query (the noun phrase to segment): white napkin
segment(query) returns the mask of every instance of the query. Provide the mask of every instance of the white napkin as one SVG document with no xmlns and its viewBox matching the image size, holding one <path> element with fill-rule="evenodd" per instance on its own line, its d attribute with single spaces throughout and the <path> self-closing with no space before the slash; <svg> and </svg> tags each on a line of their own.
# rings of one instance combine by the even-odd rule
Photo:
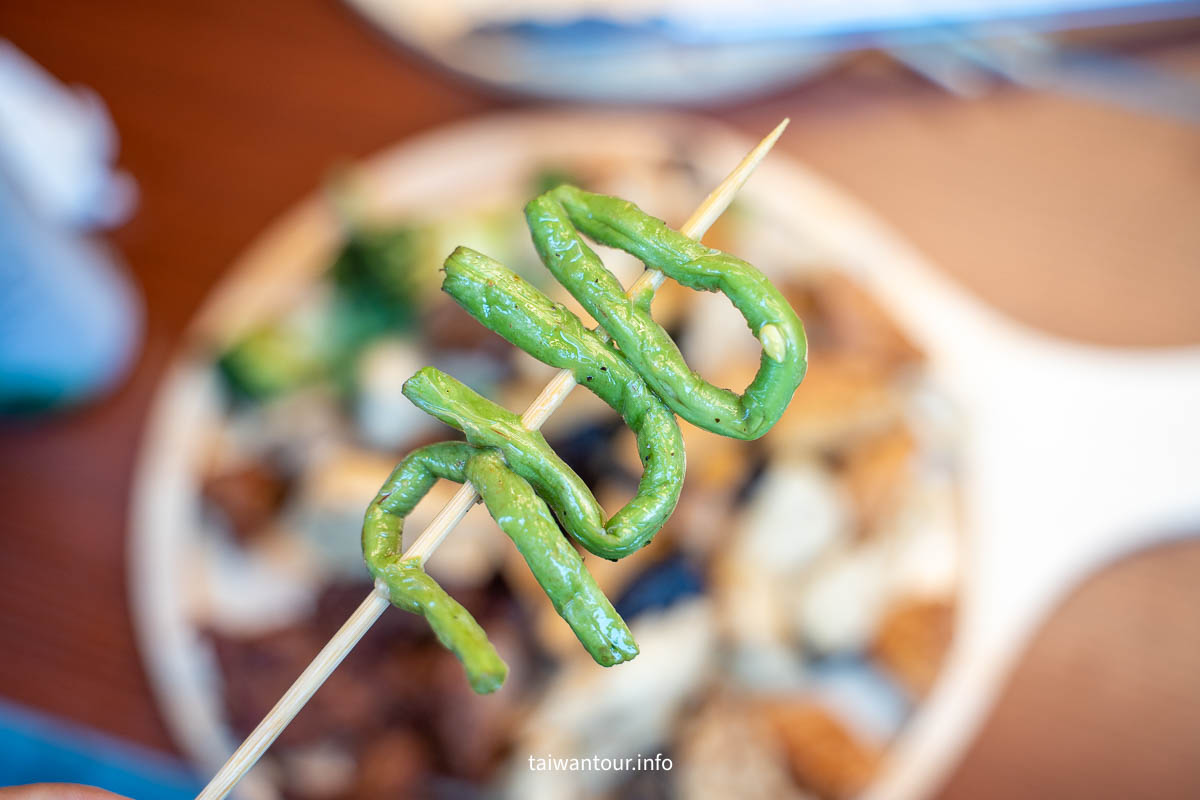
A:
<svg viewBox="0 0 1200 800">
<path fill-rule="evenodd" d="M 66 87 L 9 42 L 0 39 L 0 175 L 7 179 L 30 210 L 45 222 L 77 228 L 107 227 L 119 224 L 130 216 L 136 201 L 136 185 L 128 175 L 113 168 L 118 138 L 101 98 L 84 87 Z"/>
</svg>

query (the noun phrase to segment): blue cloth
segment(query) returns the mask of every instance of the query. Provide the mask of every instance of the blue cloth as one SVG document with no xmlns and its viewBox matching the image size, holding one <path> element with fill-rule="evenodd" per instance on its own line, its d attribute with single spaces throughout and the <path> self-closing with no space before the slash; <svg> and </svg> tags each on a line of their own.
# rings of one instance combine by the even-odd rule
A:
<svg viewBox="0 0 1200 800">
<path fill-rule="evenodd" d="M 0 699 L 0 786 L 45 782 L 62 782 L 92 785 L 138 800 L 191 800 L 204 785 L 180 761 L 85 728 L 60 721 Z"/>
</svg>

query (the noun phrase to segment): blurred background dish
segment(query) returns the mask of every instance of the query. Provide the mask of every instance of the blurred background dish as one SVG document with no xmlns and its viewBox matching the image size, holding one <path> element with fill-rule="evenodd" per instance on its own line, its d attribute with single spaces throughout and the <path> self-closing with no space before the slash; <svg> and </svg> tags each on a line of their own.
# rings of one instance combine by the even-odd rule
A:
<svg viewBox="0 0 1200 800">
<path fill-rule="evenodd" d="M 753 180 L 705 240 L 750 259 L 784 288 L 806 321 L 813 353 L 808 389 L 774 432 L 757 443 L 732 443 L 687 427 L 689 479 L 677 513 L 649 549 L 616 564 L 586 559 L 601 585 L 632 624 L 644 651 L 631 666 L 607 672 L 587 660 L 482 508 L 476 508 L 429 564 L 430 571 L 471 606 L 514 666 L 511 684 L 494 697 L 476 698 L 420 621 L 389 611 L 276 745 L 243 789 L 247 797 L 431 796 L 614 797 L 637 791 L 705 798 L 734 790 L 844 798 L 864 791 L 935 680 L 953 628 L 961 562 L 961 533 L 956 506 L 958 420 L 921 353 L 841 264 L 887 273 L 886 253 L 861 253 L 851 231 L 830 246 L 811 230 L 838 222 L 785 192 L 756 190 Z M 160 391 L 135 487 L 134 595 L 143 651 L 174 733 L 199 763 L 215 770 L 369 588 L 357 543 L 363 505 L 405 451 L 451 433 L 411 408 L 398 389 L 418 366 L 433 362 L 513 409 L 528 403 L 553 371 L 488 334 L 436 289 L 443 253 L 462 242 L 499 258 L 561 301 L 572 302 L 537 261 L 519 211 L 525 199 L 562 179 L 628 198 L 668 219 L 684 218 L 750 142 L 697 118 L 639 114 L 541 114 L 487 119 L 423 137 L 344 171 L 327 190 L 275 224 L 235 267 L 202 311 L 188 345 Z M 631 490 L 640 471 L 631 435 L 590 394 L 575 395 L 543 429 L 551 443 L 610 507 Z M 662 290 L 653 307 L 698 370 L 732 386 L 748 382 L 758 347 L 731 306 L 672 285 Z M 659 775 L 530 772 L 525 756 L 624 758 L 669 753 L 679 769 Z M 411 525 L 417 531 L 453 490 L 443 484 L 418 508 Z M 641 265 L 606 252 L 607 263 L 628 285 Z"/>
<path fill-rule="evenodd" d="M 1186 0 L 986 0 L 968 3 L 946 0 L 793 3 L 774 0 L 732 3 L 715 0 L 524 0 L 517 2 L 450 0 L 433 4 L 416 0 L 346 0 L 347 4 L 393 38 L 455 72 L 508 91 L 574 101 L 634 103 L 711 103 L 761 94 L 831 68 L 850 53 L 879 49 L 952 91 L 974 95 L 992 79 L 1052 86 L 1195 118 L 1199 108 L 1195 89 L 1154 71 L 1089 54 L 1084 65 L 1060 58 L 1049 32 L 1187 17 L 1194 11 Z M 1175 90 L 1161 99 L 1164 83 Z"/>
</svg>

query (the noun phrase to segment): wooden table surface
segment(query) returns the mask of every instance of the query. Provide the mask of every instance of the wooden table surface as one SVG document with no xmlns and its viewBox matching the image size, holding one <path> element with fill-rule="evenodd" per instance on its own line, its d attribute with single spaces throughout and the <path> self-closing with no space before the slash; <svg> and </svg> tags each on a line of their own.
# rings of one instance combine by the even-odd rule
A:
<svg viewBox="0 0 1200 800">
<path fill-rule="evenodd" d="M 143 197 L 136 218 L 111 235 L 142 288 L 149 309 L 144 349 L 131 378 L 113 397 L 64 416 L 0 428 L 0 695 L 168 752 L 173 747 L 154 706 L 133 639 L 126 592 L 125 545 L 131 470 L 150 395 L 182 331 L 219 275 L 266 224 L 319 184 L 330 168 L 440 124 L 527 102 L 465 84 L 391 44 L 335 0 L 182 3 L 61 1 L 55 4 L 11 2 L 0 5 L 0 33 L 63 79 L 91 86 L 105 98 L 122 138 L 121 162 L 138 180 Z M 786 113 L 794 122 L 782 146 L 865 201 L 970 290 L 1022 321 L 1065 336 L 1114 345 L 1200 343 L 1200 130 L 1071 99 L 1007 88 L 968 103 L 869 57 L 788 92 L 703 111 L 750 131 L 763 132 Z M 1020 664 L 985 728 L 944 790 L 944 797 L 1200 797 L 1200 543 L 1193 541 L 1146 553 L 1107 571 L 1078 590 L 1046 625 Z M 1174 28 L 1146 52 L 1162 62 L 1200 75 L 1200 36 Z"/>
</svg>

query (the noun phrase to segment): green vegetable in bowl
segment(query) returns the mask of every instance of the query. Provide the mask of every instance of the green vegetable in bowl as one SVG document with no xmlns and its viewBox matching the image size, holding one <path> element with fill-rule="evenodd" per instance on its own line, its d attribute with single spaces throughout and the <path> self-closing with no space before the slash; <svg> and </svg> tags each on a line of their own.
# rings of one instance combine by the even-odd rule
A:
<svg viewBox="0 0 1200 800">
<path fill-rule="evenodd" d="M 418 269 L 424 232 L 419 228 L 405 225 L 354 229 L 326 275 L 332 287 L 332 301 L 313 319 L 299 320 L 285 316 L 253 330 L 224 351 L 217 359 L 218 369 L 228 388 L 237 398 L 261 401 L 283 394 L 315 381 L 330 380 L 347 392 L 352 390 L 358 357 L 367 346 L 382 337 L 410 332 L 417 322 Z"/>
<path fill-rule="evenodd" d="M 330 276 L 335 292 L 334 308 L 336 337 L 342 349 L 355 351 L 363 344 L 383 334 L 410 330 L 416 322 L 417 281 L 422 232 L 410 226 L 363 228 L 353 232 L 332 266 Z"/>
<path fill-rule="evenodd" d="M 255 330 L 241 339 L 221 355 L 217 362 L 217 368 L 226 385 L 240 399 L 260 400 L 284 393 L 322 376 L 327 368 L 327 361 L 318 343 L 294 329 L 281 324 L 273 324 Z"/>
</svg>

